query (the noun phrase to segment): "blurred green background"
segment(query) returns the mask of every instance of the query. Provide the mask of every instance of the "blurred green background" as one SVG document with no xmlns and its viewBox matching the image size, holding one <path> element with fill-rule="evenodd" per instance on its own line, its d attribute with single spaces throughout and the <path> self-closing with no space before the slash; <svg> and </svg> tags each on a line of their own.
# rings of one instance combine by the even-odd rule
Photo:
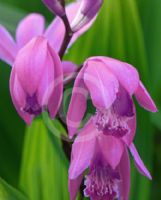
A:
<svg viewBox="0 0 161 200">
<path fill-rule="evenodd" d="M 12 104 L 9 92 L 9 87 L 8 83 L 10 74 L 10 67 L 0 61 L 0 178 L 0 200 L 19 200 L 23 199 L 36 200 L 69 200 L 67 185 L 67 177 L 68 161 L 63 151 L 63 145 L 60 140 L 51 134 L 40 118 L 34 121 L 31 127 L 26 127 L 24 123 L 17 114 Z M 138 70 L 142 80 L 150 92 L 156 103 L 159 109 L 161 105 L 161 29 L 160 21 L 161 17 L 161 0 L 106 0 L 96 22 L 90 30 L 79 39 L 69 51 L 65 58 L 80 64 L 88 57 L 94 55 L 106 55 L 126 61 L 134 65 Z M 161 113 L 151 114 L 137 106 L 137 117 L 138 124 L 135 142 L 142 158 L 152 174 L 154 180 L 150 181 L 140 175 L 136 170 L 132 162 L 132 174 L 131 178 L 132 180 L 130 200 L 140 200 L 161 199 Z M 54 16 L 44 7 L 40 0 L 0 0 L 0 23 L 7 27 L 14 37 L 17 22 L 24 16 L 30 12 L 38 12 L 43 14 L 49 24 Z M 58 122 L 54 122 L 59 128 L 60 132 L 65 132 Z"/>
</svg>

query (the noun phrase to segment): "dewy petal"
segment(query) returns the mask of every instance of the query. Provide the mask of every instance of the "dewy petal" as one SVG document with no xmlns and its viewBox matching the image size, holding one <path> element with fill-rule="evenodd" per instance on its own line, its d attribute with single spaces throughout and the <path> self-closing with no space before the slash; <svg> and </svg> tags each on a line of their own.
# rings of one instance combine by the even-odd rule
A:
<svg viewBox="0 0 161 200">
<path fill-rule="evenodd" d="M 34 13 L 27 16 L 21 21 L 20 22 L 17 28 L 16 34 L 16 38 L 17 42 L 19 48 L 21 48 L 26 44 L 34 37 L 42 35 L 44 30 L 44 19 L 42 15 L 35 13 Z"/>
<path fill-rule="evenodd" d="M 10 91 L 12 100 L 15 107 L 18 113 L 24 120 L 28 125 L 32 122 L 33 116 L 23 111 L 21 108 L 23 108 L 26 102 L 26 97 L 24 92 L 19 82 L 18 78 L 15 74 L 15 73 L 14 66 L 11 72 L 10 83 Z"/>
<path fill-rule="evenodd" d="M 87 61 L 85 65 L 87 66 L 84 75 L 84 81 L 90 93 L 92 100 L 93 103 L 96 108 L 105 109 L 107 109 L 112 105 L 116 98 L 116 93 L 118 92 L 119 84 L 116 78 L 108 69 L 105 65 L 104 63 L 97 61 Z"/>
<path fill-rule="evenodd" d="M 47 44 L 47 40 L 43 37 L 37 37 L 33 39 L 18 52 L 14 65 L 16 73 L 22 85 L 22 86 L 29 95 L 31 96 L 35 93 L 37 88 L 38 88 L 39 82 L 41 79 L 42 74 L 43 76 L 43 71 L 46 66 L 46 61 L 48 49 Z"/>
<path fill-rule="evenodd" d="M 60 106 L 62 98 L 63 92 L 63 74 L 62 65 L 60 59 L 58 55 L 52 47 L 48 44 L 48 47 L 50 51 L 50 53 L 53 59 L 54 65 L 54 86 L 53 93 L 51 95 L 50 100 L 49 98 L 48 108 L 51 118 L 54 118 Z"/>
<path fill-rule="evenodd" d="M 76 78 L 75 81 L 72 93 L 72 95 L 68 110 L 67 115 L 67 125 L 70 139 L 71 138 L 72 138 L 76 132 L 85 113 L 87 106 L 87 100 L 88 92 L 85 85 L 83 80 L 84 70 L 85 68 L 83 67 Z"/>
<path fill-rule="evenodd" d="M 141 81 L 140 81 L 139 85 L 135 93 L 135 96 L 140 105 L 147 110 L 152 112 L 156 112 L 157 110 L 157 108 L 149 93 L 148 92 Z"/>
<path fill-rule="evenodd" d="M 75 200 L 77 195 L 77 193 L 81 184 L 83 178 L 83 174 L 81 174 L 81 175 L 77 177 L 77 178 L 73 180 L 69 179 L 68 184 L 69 191 L 70 195 L 70 200 Z"/>
<path fill-rule="evenodd" d="M 149 172 L 145 166 L 138 153 L 136 148 L 134 144 L 132 143 L 129 147 L 130 151 L 134 158 L 136 166 L 138 170 L 141 174 L 145 176 L 151 180 L 152 178 Z"/>
<path fill-rule="evenodd" d="M 15 57 L 17 53 L 17 47 L 12 37 L 6 29 L 1 25 L 0 26 L 0 59 L 4 60 L 4 61 L 10 65 L 12 65 L 14 61 Z"/>
<path fill-rule="evenodd" d="M 56 19 L 50 24 L 45 33 L 45 35 L 48 39 L 51 45 L 57 52 L 59 51 L 63 41 L 65 33 L 65 28 L 63 23 L 60 17 L 56 17 Z M 75 17 L 80 6 L 80 1 L 77 1 L 77 2 L 69 4 L 66 8 L 66 11 L 70 24 L 74 18 Z M 93 20 L 81 29 L 78 32 L 74 33 L 73 37 L 69 45 L 69 47 L 85 32 L 89 29 L 95 20 L 95 17 Z"/>
<path fill-rule="evenodd" d="M 70 179 L 74 179 L 78 177 L 90 164 L 90 162 L 94 154 L 95 147 L 95 143 L 96 139 L 98 133 L 93 124 L 92 119 L 90 119 L 88 123 L 85 126 L 80 132 L 78 136 L 72 146 L 72 157 L 70 166 L 69 171 L 69 177 Z"/>
<path fill-rule="evenodd" d="M 121 158 L 124 151 L 124 147 L 123 142 L 119 139 L 118 139 L 115 137 L 111 136 L 107 136 L 102 134 L 98 139 L 98 140 L 100 147 L 101 150 L 103 155 L 106 160 L 114 170 L 117 167 L 119 163 Z"/>
<path fill-rule="evenodd" d="M 117 78 L 121 84 L 129 93 L 131 95 L 135 92 L 138 86 L 139 82 L 139 75 L 136 69 L 131 65 L 127 63 L 119 61 L 119 60 L 114 59 L 107 57 L 93 57 L 92 60 L 99 60 L 105 63 L 108 68 Z"/>
<path fill-rule="evenodd" d="M 63 61 L 62 63 L 63 71 L 63 75 L 66 76 L 70 75 L 77 70 L 77 65 L 69 61 Z"/>
<path fill-rule="evenodd" d="M 120 199 L 127 200 L 129 199 L 130 187 L 130 161 L 127 149 L 125 149 L 123 154 L 119 165 L 119 169 L 121 177 L 120 190 L 120 197 L 121 195 Z"/>
</svg>

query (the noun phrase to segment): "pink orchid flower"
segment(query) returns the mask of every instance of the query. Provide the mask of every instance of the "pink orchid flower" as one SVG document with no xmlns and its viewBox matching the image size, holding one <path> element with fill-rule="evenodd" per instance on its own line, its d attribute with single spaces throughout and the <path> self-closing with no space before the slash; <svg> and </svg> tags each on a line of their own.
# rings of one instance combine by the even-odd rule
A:
<svg viewBox="0 0 161 200">
<path fill-rule="evenodd" d="M 77 195 L 78 191 L 83 179 L 83 175 L 86 169 L 89 168 L 89 171 L 85 177 L 84 186 L 85 184 L 84 194 L 86 197 L 90 197 L 91 200 L 112 200 L 116 199 L 124 200 L 128 200 L 130 187 L 130 165 L 128 153 L 125 145 L 121 145 L 117 138 L 112 136 L 108 136 L 101 133 L 96 129 L 93 123 L 93 116 L 80 132 L 72 146 L 71 162 L 69 170 L 69 184 L 70 200 L 75 200 Z M 135 160 L 136 166 L 140 173 L 146 176 L 151 180 L 151 176 L 143 163 L 133 143 L 130 146 L 130 150 Z"/>
<path fill-rule="evenodd" d="M 58 54 L 64 39 L 65 31 L 65 27 L 61 19 L 62 18 L 57 17 L 49 26 L 45 31 L 44 26 L 44 19 L 42 15 L 38 14 L 30 14 L 21 21 L 18 26 L 16 32 L 16 41 L 12 38 L 8 31 L 0 24 L 0 58 L 10 65 L 13 66 L 11 74 L 10 83 L 10 90 L 13 103 L 17 111 L 27 124 L 31 123 L 34 117 L 41 113 L 43 109 L 47 108 L 49 111 L 51 117 L 54 117 L 59 107 L 62 98 L 63 86 L 63 73 L 65 75 L 75 70 L 75 65 L 69 61 L 61 63 Z M 80 2 L 70 4 L 66 9 L 66 12 L 70 22 L 72 21 L 76 14 L 80 6 Z M 94 21 L 94 20 L 74 34 L 69 46 L 73 44 L 80 35 L 87 31 Z"/>
<path fill-rule="evenodd" d="M 96 110 L 96 112 L 93 118 L 93 123 L 96 129 L 106 135 L 111 135 L 119 139 L 128 145 L 130 145 L 133 140 L 136 130 L 136 119 L 135 106 L 132 99 L 132 95 L 134 94 L 137 100 L 142 107 L 152 112 L 156 112 L 157 109 L 153 101 L 145 88 L 139 78 L 138 72 L 134 67 L 127 63 L 122 62 L 111 58 L 105 57 L 94 57 L 90 58 L 85 62 L 83 67 L 76 78 L 68 111 L 67 116 L 67 123 L 68 127 L 69 135 L 72 138 L 76 132 L 85 113 L 87 105 L 87 98 L 89 93 Z"/>
<path fill-rule="evenodd" d="M 87 97 L 90 95 L 92 102 L 96 109 L 96 112 L 90 119 L 83 130 L 79 132 L 78 136 L 73 146 L 71 165 L 69 172 L 70 183 L 69 186 L 75 184 L 75 189 L 69 187 L 71 195 L 71 199 L 74 200 L 76 195 L 75 191 L 79 188 L 76 187 L 80 182 L 81 177 L 82 179 L 81 173 L 88 167 L 92 168 L 93 165 L 92 156 L 95 149 L 100 148 L 103 156 L 106 160 L 106 162 L 114 171 L 121 163 L 121 159 L 124 155 L 124 151 L 128 146 L 134 158 L 138 170 L 144 175 L 151 179 L 150 175 L 139 156 L 137 150 L 132 142 L 136 131 L 136 117 L 135 106 L 132 99 L 132 95 L 134 94 L 140 105 L 151 112 L 156 112 L 157 109 L 153 101 L 140 80 L 137 70 L 129 64 L 111 58 L 103 57 L 94 57 L 87 60 L 84 64 L 75 81 L 71 99 L 67 115 L 67 125 L 70 138 L 72 138 L 77 131 L 87 108 Z M 88 185 L 85 194 L 96 200 L 103 199 L 97 196 L 93 197 L 94 193 L 90 193 L 88 189 L 93 186 Z M 122 194 L 117 192 L 113 189 L 111 194 L 115 196 L 105 196 L 104 199 L 112 199 Z M 102 187 L 106 185 L 106 178 L 103 183 Z M 128 199 L 126 195 L 123 199 Z M 120 178 L 122 172 L 120 170 Z M 108 186 L 108 190 L 112 186 Z M 122 183 L 124 185 L 123 180 Z"/>
</svg>

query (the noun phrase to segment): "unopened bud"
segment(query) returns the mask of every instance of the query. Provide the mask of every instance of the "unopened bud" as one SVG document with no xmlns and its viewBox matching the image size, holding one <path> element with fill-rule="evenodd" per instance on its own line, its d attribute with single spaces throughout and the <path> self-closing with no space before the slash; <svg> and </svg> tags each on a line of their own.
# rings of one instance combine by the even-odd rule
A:
<svg viewBox="0 0 161 200">
<path fill-rule="evenodd" d="M 73 21 L 71 25 L 73 31 L 78 31 L 80 29 L 92 20 L 97 14 L 103 2 L 103 0 L 94 0 L 96 1 L 90 0 L 82 0 L 80 7 L 76 16 Z"/>
<path fill-rule="evenodd" d="M 52 10 L 50 11 L 57 15 L 61 17 L 64 15 L 65 15 L 65 9 L 63 3 L 64 5 L 63 0 L 42 0 L 45 5 L 50 9 L 48 10 Z"/>
</svg>

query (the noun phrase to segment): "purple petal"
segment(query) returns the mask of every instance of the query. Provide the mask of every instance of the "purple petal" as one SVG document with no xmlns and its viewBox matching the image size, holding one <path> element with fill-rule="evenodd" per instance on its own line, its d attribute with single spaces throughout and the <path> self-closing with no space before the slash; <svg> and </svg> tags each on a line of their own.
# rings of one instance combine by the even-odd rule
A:
<svg viewBox="0 0 161 200">
<path fill-rule="evenodd" d="M 131 95 L 135 92 L 138 86 L 139 82 L 139 76 L 137 70 L 131 65 L 127 63 L 119 61 L 119 60 L 114 59 L 107 57 L 93 57 L 92 60 L 99 60 L 105 63 L 108 68 L 117 78 L 121 84 L 129 93 Z"/>
<path fill-rule="evenodd" d="M 50 99 L 49 100 L 48 108 L 50 113 L 51 118 L 54 118 L 60 106 L 62 98 L 63 92 L 63 72 L 61 63 L 60 59 L 58 55 L 53 48 L 52 49 L 50 45 L 48 45 L 48 46 L 50 50 L 50 52 L 52 56 L 54 64 L 54 89 Z"/>
<path fill-rule="evenodd" d="M 23 47 L 26 44 L 34 37 L 42 35 L 44 30 L 44 20 L 43 16 L 39 14 L 34 13 L 32 14 L 31 14 L 26 17 L 21 21 L 20 22 L 17 29 L 16 33 L 16 37 L 18 45 L 19 48 Z"/>
<path fill-rule="evenodd" d="M 115 137 L 111 136 L 107 136 L 102 134 L 99 138 L 98 140 L 99 142 L 100 148 L 104 157 L 109 164 L 110 164 L 113 169 L 115 169 L 118 165 L 122 156 L 122 155 L 124 151 L 124 146 L 120 139 L 118 139 Z"/>
<path fill-rule="evenodd" d="M 145 166 L 138 153 L 136 148 L 134 144 L 133 143 L 129 146 L 130 150 L 130 151 L 134 158 L 136 166 L 138 170 L 141 174 L 145 176 L 151 180 L 152 178 L 149 172 Z"/>
<path fill-rule="evenodd" d="M 149 93 L 148 92 L 141 81 L 140 81 L 139 85 L 135 93 L 135 96 L 140 105 L 147 110 L 152 112 L 156 112 L 157 110 L 157 108 Z"/>
<path fill-rule="evenodd" d="M 130 117 L 134 115 L 134 111 L 133 110 L 134 104 L 131 97 L 127 91 L 120 85 L 119 88 L 119 90 L 117 94 L 117 97 L 114 103 L 113 104 L 113 108 L 115 112 L 116 113 L 120 116 L 123 116 Z"/>
<path fill-rule="evenodd" d="M 63 23 L 60 17 L 56 17 L 56 18 L 50 25 L 47 29 L 45 33 L 45 35 L 48 39 L 51 45 L 57 52 L 59 51 L 63 41 L 65 33 L 65 28 Z M 80 6 L 80 1 L 77 1 L 77 2 L 69 4 L 66 8 L 67 15 L 70 23 L 72 22 L 75 17 Z M 81 29 L 78 32 L 74 33 L 73 37 L 69 45 L 70 47 L 78 38 L 79 37 L 90 28 L 93 23 L 95 19 L 93 20 Z"/>
<path fill-rule="evenodd" d="M 89 167 L 91 159 L 92 159 L 94 153 L 95 145 L 96 138 L 98 133 L 95 128 L 93 124 L 92 119 L 90 119 L 88 123 L 85 126 L 80 132 L 72 146 L 72 158 L 69 170 L 69 177 L 70 179 L 74 179 L 78 177 L 87 167 Z"/>
<path fill-rule="evenodd" d="M 32 120 L 33 120 L 33 116 L 25 112 L 20 108 L 23 108 L 25 106 L 26 100 L 25 102 L 26 98 L 26 97 L 24 92 L 19 81 L 17 76 L 15 75 L 15 71 L 14 66 L 11 72 L 10 83 L 10 91 L 12 100 L 15 107 L 18 113 L 24 120 L 28 125 L 31 124 Z"/>
<path fill-rule="evenodd" d="M 55 61 L 56 63 L 55 58 L 57 61 L 57 57 L 54 56 L 50 54 L 49 47 L 48 50 L 46 57 L 46 62 L 45 66 L 43 70 L 43 76 L 42 74 L 41 79 L 38 86 L 37 93 L 38 97 L 38 101 L 41 106 L 47 106 L 48 104 L 49 98 L 53 95 L 55 84 Z M 59 63 L 56 67 L 58 66 L 61 70 L 61 64 Z M 55 97 L 57 96 L 54 93 Z M 51 109 L 54 110 L 54 108 Z"/>
<path fill-rule="evenodd" d="M 67 115 L 67 123 L 69 135 L 70 138 L 72 138 L 76 132 L 85 113 L 87 105 L 87 100 L 88 92 L 85 85 L 83 80 L 84 70 L 85 68 L 83 67 L 76 78 L 75 81 L 72 93 L 72 95 L 68 110 Z"/>
<path fill-rule="evenodd" d="M 133 104 L 133 109 L 134 115 L 132 117 L 128 118 L 127 124 L 129 128 L 129 133 L 128 133 L 122 138 L 125 143 L 129 146 L 132 142 L 135 136 L 136 132 L 136 111 L 134 103 Z"/>
<path fill-rule="evenodd" d="M 44 69 L 46 68 L 46 64 L 48 63 L 47 58 L 48 47 L 47 46 L 47 40 L 43 37 L 38 37 L 33 39 L 19 51 L 14 64 L 15 70 L 19 80 L 21 82 L 22 86 L 25 90 L 25 92 L 29 94 L 31 96 L 35 93 L 40 83 L 39 81 L 40 81 L 43 74 Z"/>
<path fill-rule="evenodd" d="M 119 167 L 121 178 L 122 182 L 121 180 L 120 187 L 120 191 L 121 195 L 120 199 L 127 200 L 129 199 L 130 185 L 130 163 L 129 156 L 127 150 L 126 148 L 123 154 L 120 162 Z"/>
<path fill-rule="evenodd" d="M 44 3 L 49 9 L 50 10 L 55 14 L 59 16 L 61 16 L 65 15 L 65 11 L 63 6 L 61 5 L 61 1 L 59 0 L 43 0 Z"/>
<path fill-rule="evenodd" d="M 97 1 L 89 0 L 82 0 L 81 3 L 80 7 L 75 18 L 74 19 L 72 23 L 72 30 L 77 31 L 81 28 L 85 26 L 88 23 L 95 17 L 96 17 L 97 14 L 103 2 L 103 0 L 95 0 Z"/>
<path fill-rule="evenodd" d="M 0 26 L 0 59 L 4 60 L 4 61 L 10 65 L 12 65 L 14 61 L 15 57 L 17 53 L 17 47 L 12 37 L 6 29 L 1 25 Z"/>
<path fill-rule="evenodd" d="M 104 63 L 97 61 L 87 61 L 87 62 L 85 65 L 87 66 L 85 71 L 84 78 L 85 83 L 90 93 L 92 100 L 93 103 L 96 108 L 105 109 L 107 109 L 112 105 L 116 98 L 116 93 L 118 92 L 119 84 L 116 78 L 115 77 L 108 69 L 105 65 Z"/>
<path fill-rule="evenodd" d="M 73 74 L 74 71 L 75 73 L 77 69 L 77 65 L 69 61 L 63 61 L 62 64 L 63 70 L 63 74 L 64 76 L 68 76 L 72 74 Z"/>
<path fill-rule="evenodd" d="M 83 174 L 81 174 L 81 175 L 77 177 L 77 178 L 73 180 L 69 179 L 68 184 L 69 191 L 70 195 L 70 200 L 75 200 L 77 196 L 77 193 L 81 184 L 83 178 Z"/>
</svg>

